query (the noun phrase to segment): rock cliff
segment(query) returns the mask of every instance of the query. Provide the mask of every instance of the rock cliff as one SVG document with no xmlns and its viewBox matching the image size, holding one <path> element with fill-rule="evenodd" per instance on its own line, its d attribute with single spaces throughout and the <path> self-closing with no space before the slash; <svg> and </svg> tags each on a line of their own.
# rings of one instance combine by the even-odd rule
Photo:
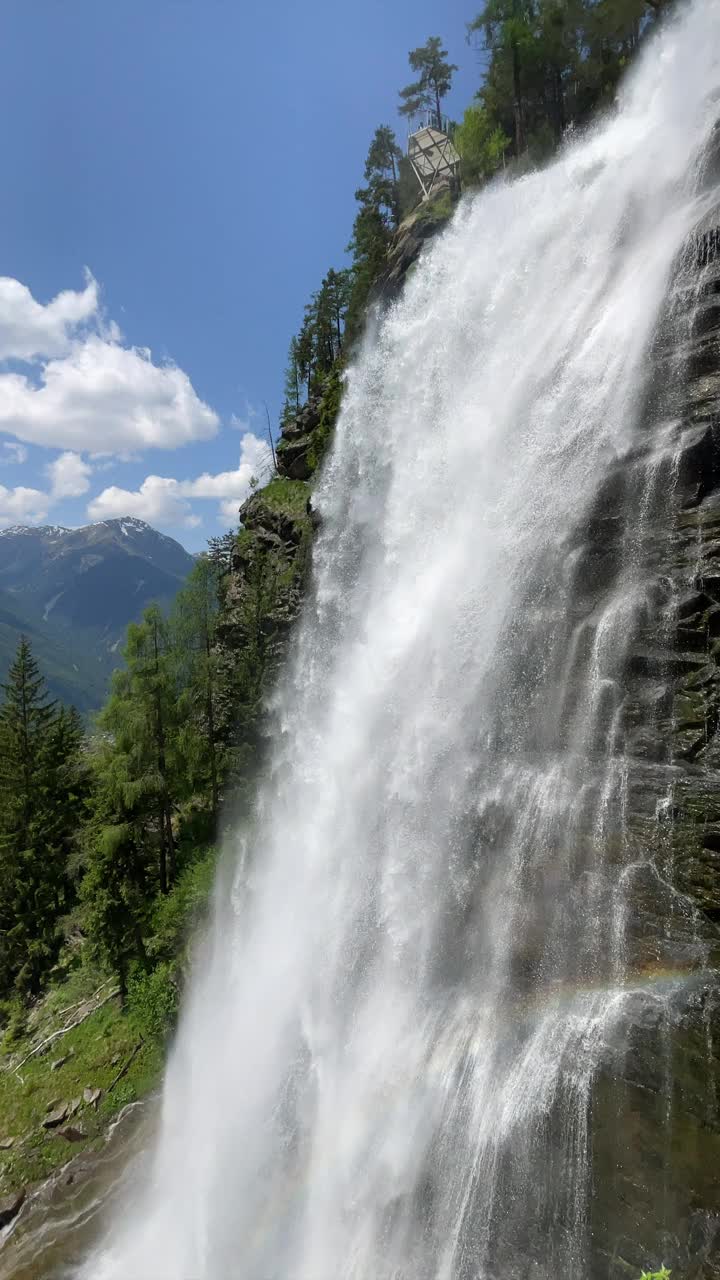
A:
<svg viewBox="0 0 720 1280">
<path fill-rule="evenodd" d="M 635 596 L 627 647 L 619 677 L 623 692 L 620 718 L 596 744 L 599 757 L 611 749 L 627 776 L 627 807 L 609 821 L 603 854 L 615 867 L 625 906 L 623 964 L 630 989 L 623 1016 L 608 1039 L 588 1101 L 589 1184 L 587 1209 L 592 1243 L 588 1280 L 636 1278 L 648 1263 L 668 1265 L 679 1280 L 720 1280 L 720 659 L 720 255 L 690 246 L 680 262 L 657 337 L 642 412 L 644 444 L 609 471 L 596 506 L 576 535 L 573 627 L 582 644 L 591 644 L 624 565 L 632 564 L 627 590 Z M 284 429 L 277 451 L 279 475 L 241 508 L 242 527 L 227 580 L 222 642 L 228 663 L 259 633 L 264 642 L 263 688 L 278 664 L 290 625 L 299 612 L 313 532 L 311 481 L 331 438 L 342 387 L 337 369 L 322 390 Z M 448 199 L 434 210 L 425 207 L 399 229 L 379 290 L 392 298 L 425 245 L 451 211 Z"/>
</svg>

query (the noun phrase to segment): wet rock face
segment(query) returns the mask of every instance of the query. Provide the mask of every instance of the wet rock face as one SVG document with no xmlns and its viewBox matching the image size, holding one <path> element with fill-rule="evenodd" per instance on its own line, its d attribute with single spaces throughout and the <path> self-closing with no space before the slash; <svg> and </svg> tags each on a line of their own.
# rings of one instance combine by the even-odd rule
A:
<svg viewBox="0 0 720 1280">
<path fill-rule="evenodd" d="M 314 471 L 313 446 L 316 432 L 321 420 L 321 405 L 319 397 L 313 397 L 297 416 L 284 424 L 277 450 L 277 463 L 279 473 L 291 479 L 308 480 Z"/>
<path fill-rule="evenodd" d="M 628 1000 L 593 1087 L 590 1106 L 589 1271 L 592 1280 L 627 1280 L 664 1263 L 679 1280 L 720 1280 L 720 764 L 720 260 L 688 278 L 684 301 L 659 335 L 645 417 L 647 453 L 625 463 L 623 473 L 610 477 L 586 530 L 587 546 L 578 561 L 578 586 L 591 600 L 603 573 L 612 578 L 618 538 L 618 515 L 656 447 L 661 432 L 669 442 L 645 497 L 645 538 L 639 551 L 637 631 L 631 646 L 624 679 L 623 748 L 629 765 L 624 835 L 615 855 L 626 886 L 625 952 L 629 981 L 638 974 L 638 991 Z"/>
<path fill-rule="evenodd" d="M 17 1215 L 25 1202 L 26 1196 L 26 1190 L 22 1189 L 0 1200 L 0 1229 L 8 1225 Z"/>
<path fill-rule="evenodd" d="M 236 716 L 232 673 L 241 664 L 243 653 L 253 651 L 258 683 L 257 694 L 270 683 L 284 654 L 287 635 L 301 607 L 312 536 L 319 520 L 311 505 L 309 481 L 323 460 L 332 436 L 342 392 L 341 374 L 336 367 L 297 415 L 285 421 L 276 451 L 278 471 L 270 483 L 250 496 L 239 512 L 242 527 L 231 556 L 230 571 L 223 582 L 224 602 L 218 628 L 220 655 L 227 674 L 228 704 L 220 709 L 221 718 L 230 726 Z"/>
</svg>

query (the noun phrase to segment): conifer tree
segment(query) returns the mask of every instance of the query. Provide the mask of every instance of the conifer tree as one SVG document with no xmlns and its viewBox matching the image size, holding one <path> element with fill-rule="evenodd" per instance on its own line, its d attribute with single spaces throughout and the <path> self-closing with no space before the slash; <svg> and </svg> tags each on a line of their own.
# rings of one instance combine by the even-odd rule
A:
<svg viewBox="0 0 720 1280">
<path fill-rule="evenodd" d="M 157 873 L 153 863 L 153 851 L 148 842 L 144 807 L 137 803 L 137 794 L 128 786 L 124 769 L 115 767 L 114 744 L 106 742 L 95 752 L 92 814 L 83 834 L 85 867 L 80 892 L 84 913 L 83 921 L 91 952 L 103 963 L 107 963 L 118 977 L 122 997 L 126 994 L 130 967 L 134 961 L 146 959 L 145 940 L 152 902 L 157 885 Z"/>
<path fill-rule="evenodd" d="M 176 599 L 171 620 L 173 647 L 177 663 L 178 709 L 178 751 L 183 763 L 183 772 L 188 790 L 208 795 L 213 817 L 217 817 L 221 776 L 223 771 L 223 754 L 219 739 L 217 704 L 220 680 L 220 671 L 216 640 L 219 611 L 219 571 L 208 556 L 201 556 Z"/>
<path fill-rule="evenodd" d="M 454 72 L 459 68 L 447 61 L 448 51 L 442 47 L 441 37 L 433 36 L 423 45 L 410 52 L 408 58 L 412 70 L 419 73 L 419 77 L 400 91 L 401 103 L 399 110 L 400 114 L 413 117 L 424 108 L 434 111 L 439 129 L 442 118 L 441 103 L 450 90 Z"/>
<path fill-rule="evenodd" d="M 377 129 L 372 139 L 366 160 L 364 174 L 365 180 L 368 185 L 366 195 L 370 197 L 376 205 L 388 214 L 394 226 L 398 225 L 400 216 L 399 201 L 399 177 L 402 154 L 392 129 L 384 124 Z"/>
<path fill-rule="evenodd" d="M 57 923 L 72 901 L 68 865 L 83 813 L 86 790 L 80 758 L 83 733 L 77 712 L 61 708 L 51 700 L 27 640 L 23 636 L 3 690 L 5 696 L 0 711 L 0 989 L 7 991 L 14 985 L 20 992 L 37 992 L 47 971 L 55 961 L 60 943 Z"/>
<path fill-rule="evenodd" d="M 288 362 L 285 375 L 284 392 L 284 405 L 282 417 L 283 423 L 297 415 L 301 406 L 301 386 L 303 380 L 300 375 L 298 351 L 298 339 L 294 336 L 291 340 L 288 356 Z"/>
<path fill-rule="evenodd" d="M 140 826 L 143 842 L 156 848 L 160 892 L 166 893 L 175 875 L 175 841 L 171 817 L 179 788 L 177 743 L 178 711 L 168 624 L 157 606 L 152 604 L 145 612 L 141 624 L 130 624 L 124 653 L 126 668 L 115 673 L 110 697 L 99 719 L 99 726 L 113 738 L 114 749 L 109 758 L 107 783 L 111 794 L 115 796 L 119 812 Z"/>
<path fill-rule="evenodd" d="M 207 554 L 208 558 L 218 572 L 220 579 L 230 571 L 233 553 L 237 543 L 237 532 L 229 531 L 223 534 L 211 537 L 208 541 L 208 547 Z"/>
</svg>

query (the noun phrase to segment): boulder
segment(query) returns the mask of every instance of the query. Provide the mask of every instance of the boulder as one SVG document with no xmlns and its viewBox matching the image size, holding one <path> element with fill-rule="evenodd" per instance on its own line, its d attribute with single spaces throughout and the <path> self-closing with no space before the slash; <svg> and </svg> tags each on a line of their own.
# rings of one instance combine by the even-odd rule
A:
<svg viewBox="0 0 720 1280">
<path fill-rule="evenodd" d="M 83 1099 L 86 1105 L 98 1106 L 97 1105 L 102 1092 L 100 1088 L 86 1086 L 83 1091 Z"/>
<path fill-rule="evenodd" d="M 313 470 L 308 458 L 308 454 L 312 443 L 312 437 L 305 435 L 282 440 L 277 449 L 277 467 L 280 474 L 292 479 L 303 480 L 309 479 Z"/>
<path fill-rule="evenodd" d="M 66 1054 L 51 1062 L 51 1071 L 55 1072 L 61 1068 L 72 1058 L 73 1054 L 72 1049 Z"/>
<path fill-rule="evenodd" d="M 24 1188 L 4 1198 L 0 1199 L 0 1228 L 7 1226 L 15 1217 L 24 1203 L 26 1196 L 26 1192 Z"/>
<path fill-rule="evenodd" d="M 42 1122 L 42 1127 L 47 1130 L 55 1129 L 67 1118 L 69 1110 L 69 1103 L 64 1103 L 48 1114 Z"/>
<path fill-rule="evenodd" d="M 16 1136 L 8 1136 L 0 1139 L 0 1151 L 4 1150 L 8 1150 L 12 1148 L 16 1141 Z"/>
</svg>

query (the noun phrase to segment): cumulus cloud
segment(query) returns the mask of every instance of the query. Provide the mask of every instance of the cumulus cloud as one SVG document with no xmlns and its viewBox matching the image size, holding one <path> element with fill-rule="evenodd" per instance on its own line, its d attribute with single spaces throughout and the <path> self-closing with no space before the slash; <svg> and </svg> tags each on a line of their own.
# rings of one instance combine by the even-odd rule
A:
<svg viewBox="0 0 720 1280">
<path fill-rule="evenodd" d="M 74 451 L 126 455 L 136 448 L 172 448 L 214 436 L 220 424 L 216 413 L 198 397 L 187 374 L 171 362 L 154 363 L 149 349 L 126 345 L 118 328 L 101 314 L 97 282 L 89 274 L 83 291 L 66 290 L 46 304 L 39 303 L 23 283 L 8 277 L 0 277 L 0 363 L 10 360 L 28 365 L 27 371 L 0 368 L 0 429 L 24 442 Z"/>
<path fill-rule="evenodd" d="M 149 475 L 142 483 L 139 489 L 134 491 L 115 486 L 107 487 L 88 504 L 87 513 L 91 520 L 103 520 L 127 516 L 133 516 L 153 525 L 174 525 L 193 526 L 200 522 L 181 493 L 180 482 L 172 478 Z"/>
<path fill-rule="evenodd" d="M 51 495 L 54 500 L 81 496 L 89 490 L 92 470 L 89 464 L 84 461 L 80 455 L 67 450 L 46 467 L 51 483 Z"/>
<path fill-rule="evenodd" d="M 241 442 L 240 459 L 236 470 L 219 473 L 214 475 L 206 473 L 191 481 L 181 482 L 185 494 L 190 497 L 227 499 L 231 498 L 241 500 L 248 494 L 251 477 L 262 478 L 272 462 L 269 446 L 254 434 L 246 432 Z"/>
<path fill-rule="evenodd" d="M 152 475 L 146 477 L 138 490 L 129 490 L 114 486 L 105 489 L 88 504 L 87 513 L 91 519 L 100 520 L 124 516 L 134 516 L 156 525 L 196 525 L 201 522 L 193 512 L 189 499 L 214 499 L 219 501 L 218 515 L 223 524 L 237 523 L 238 508 L 251 490 L 250 479 L 264 477 L 272 460 L 269 446 L 251 433 L 246 433 L 242 440 L 239 464 L 235 470 L 214 474 L 204 473 L 194 479 L 182 480 Z"/>
<path fill-rule="evenodd" d="M 39 523 L 45 519 L 50 505 L 50 499 L 48 495 L 38 490 L 20 486 L 10 489 L 0 485 L 0 528 L 15 524 L 34 524 Z"/>
<path fill-rule="evenodd" d="M 97 315 L 99 302 L 97 283 L 88 272 L 86 287 L 81 291 L 65 290 L 45 305 L 37 302 L 27 287 L 18 280 L 8 277 L 0 277 L 0 360 L 13 359 L 27 361 L 42 357 L 59 357 L 69 350 L 73 335 L 81 325 Z"/>
<path fill-rule="evenodd" d="M 214 435 L 218 426 L 218 415 L 197 396 L 187 375 L 175 365 L 154 365 L 149 352 L 92 335 L 74 345 L 67 356 L 43 364 L 39 384 L 19 372 L 0 374 L 0 428 L 25 442 L 71 449 L 113 453 L 148 447 L 172 448 Z"/>
</svg>

